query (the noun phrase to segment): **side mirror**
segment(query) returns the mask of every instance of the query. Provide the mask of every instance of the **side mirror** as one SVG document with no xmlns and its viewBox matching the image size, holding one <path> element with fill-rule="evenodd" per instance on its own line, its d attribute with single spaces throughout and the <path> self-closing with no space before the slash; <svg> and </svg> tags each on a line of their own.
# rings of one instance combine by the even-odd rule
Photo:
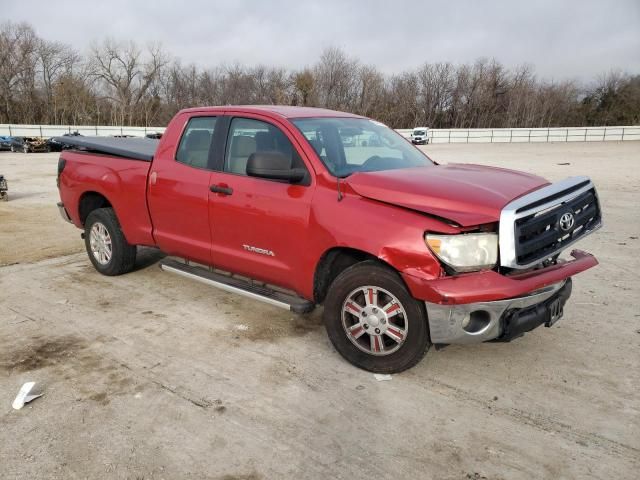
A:
<svg viewBox="0 0 640 480">
<path fill-rule="evenodd" d="M 303 180 L 306 174 L 306 170 L 301 168 L 292 168 L 291 162 L 291 158 L 279 152 L 255 152 L 249 156 L 246 167 L 246 171 L 249 176 L 277 180 L 287 181 L 291 183 L 297 183 Z"/>
</svg>

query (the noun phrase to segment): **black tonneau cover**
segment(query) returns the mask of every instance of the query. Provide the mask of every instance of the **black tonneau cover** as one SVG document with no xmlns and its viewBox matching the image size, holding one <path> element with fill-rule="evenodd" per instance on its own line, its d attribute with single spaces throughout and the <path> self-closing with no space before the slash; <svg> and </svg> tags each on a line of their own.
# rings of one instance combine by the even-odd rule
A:
<svg viewBox="0 0 640 480">
<path fill-rule="evenodd" d="M 62 137 L 55 137 L 53 140 L 62 144 L 94 152 L 102 153 L 150 162 L 153 158 L 159 143 L 158 139 L 140 138 L 95 137 L 83 136 L 64 136 Z"/>
</svg>

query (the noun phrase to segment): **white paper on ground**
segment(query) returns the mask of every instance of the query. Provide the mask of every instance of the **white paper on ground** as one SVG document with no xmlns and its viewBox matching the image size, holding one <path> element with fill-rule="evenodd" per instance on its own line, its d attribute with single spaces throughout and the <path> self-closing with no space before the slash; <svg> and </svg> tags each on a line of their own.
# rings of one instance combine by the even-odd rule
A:
<svg viewBox="0 0 640 480">
<path fill-rule="evenodd" d="M 19 392 L 12 405 L 13 408 L 17 410 L 21 409 L 25 403 L 28 403 L 37 398 L 43 395 L 42 393 L 38 394 L 31 394 L 32 390 L 35 385 L 35 382 L 26 382 L 21 388 Z"/>
<path fill-rule="evenodd" d="M 374 374 L 374 378 L 378 381 L 388 381 L 392 379 L 392 376 L 389 374 Z"/>
</svg>

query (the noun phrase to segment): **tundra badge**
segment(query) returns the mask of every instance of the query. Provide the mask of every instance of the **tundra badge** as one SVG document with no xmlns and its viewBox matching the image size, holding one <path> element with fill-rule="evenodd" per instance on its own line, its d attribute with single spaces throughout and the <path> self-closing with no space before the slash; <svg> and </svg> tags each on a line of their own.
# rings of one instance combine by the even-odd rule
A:
<svg viewBox="0 0 640 480">
<path fill-rule="evenodd" d="M 243 247 L 245 250 L 256 253 L 269 256 L 275 256 L 274 252 L 273 251 L 256 247 L 244 244 Z"/>
</svg>

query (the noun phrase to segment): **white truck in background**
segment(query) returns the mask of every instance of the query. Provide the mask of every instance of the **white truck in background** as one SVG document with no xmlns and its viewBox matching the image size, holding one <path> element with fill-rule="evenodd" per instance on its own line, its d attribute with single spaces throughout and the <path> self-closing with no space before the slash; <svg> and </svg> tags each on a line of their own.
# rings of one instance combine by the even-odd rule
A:
<svg viewBox="0 0 640 480">
<path fill-rule="evenodd" d="M 428 127 L 417 127 L 412 130 L 411 136 L 411 142 L 416 145 L 423 144 L 429 144 L 428 131 Z"/>
</svg>

